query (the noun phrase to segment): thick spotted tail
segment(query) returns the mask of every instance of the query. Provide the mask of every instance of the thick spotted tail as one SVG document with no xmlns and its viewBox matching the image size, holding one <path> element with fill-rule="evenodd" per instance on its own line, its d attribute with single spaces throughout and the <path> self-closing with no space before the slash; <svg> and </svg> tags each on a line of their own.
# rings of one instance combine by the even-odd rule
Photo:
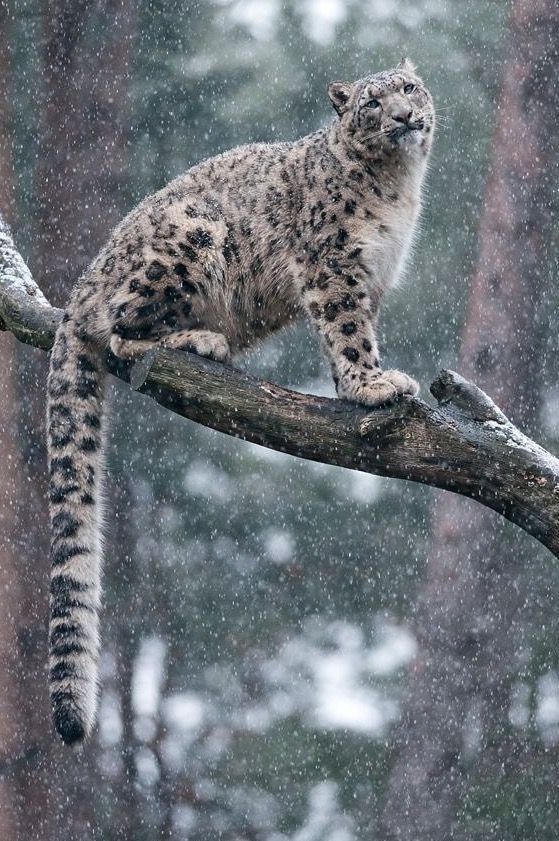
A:
<svg viewBox="0 0 559 841">
<path fill-rule="evenodd" d="M 89 734 L 94 723 L 97 695 L 99 636 L 98 631 L 101 582 L 101 492 L 102 450 L 101 417 L 104 379 L 103 354 L 93 344 L 81 338 L 76 324 L 67 314 L 57 332 L 51 358 L 48 382 L 48 422 L 49 498 L 52 533 L 51 562 L 49 648 L 49 684 L 55 727 L 66 744 L 78 742 Z"/>
</svg>

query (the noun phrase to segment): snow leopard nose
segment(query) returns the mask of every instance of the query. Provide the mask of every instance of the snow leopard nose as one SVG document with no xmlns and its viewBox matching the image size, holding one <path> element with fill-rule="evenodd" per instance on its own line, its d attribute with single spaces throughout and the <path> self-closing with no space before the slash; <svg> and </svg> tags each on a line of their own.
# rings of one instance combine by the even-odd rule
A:
<svg viewBox="0 0 559 841">
<path fill-rule="evenodd" d="M 408 125 L 411 120 L 412 116 L 412 111 L 407 108 L 402 108 L 394 111 L 391 115 L 392 119 L 396 122 Z"/>
</svg>

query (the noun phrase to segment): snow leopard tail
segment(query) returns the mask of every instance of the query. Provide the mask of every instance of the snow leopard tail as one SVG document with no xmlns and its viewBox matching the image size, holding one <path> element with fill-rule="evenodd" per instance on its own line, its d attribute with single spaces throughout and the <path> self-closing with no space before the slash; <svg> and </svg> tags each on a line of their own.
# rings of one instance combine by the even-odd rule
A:
<svg viewBox="0 0 559 841">
<path fill-rule="evenodd" d="M 97 701 L 101 575 L 102 460 L 103 438 L 101 429 L 102 407 L 105 374 L 102 351 L 85 336 L 70 314 L 66 313 L 57 331 L 50 361 L 47 422 L 49 475 L 49 503 L 51 523 L 51 557 L 49 651 L 49 686 L 55 727 L 65 743 L 74 744 L 88 736 L 94 724 Z"/>
</svg>

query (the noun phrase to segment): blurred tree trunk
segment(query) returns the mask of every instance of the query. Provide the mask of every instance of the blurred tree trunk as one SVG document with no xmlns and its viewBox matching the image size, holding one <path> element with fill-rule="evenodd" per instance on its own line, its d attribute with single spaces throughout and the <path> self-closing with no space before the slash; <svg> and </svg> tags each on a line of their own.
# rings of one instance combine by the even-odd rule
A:
<svg viewBox="0 0 559 841">
<path fill-rule="evenodd" d="M 11 375 L 14 362 L 14 339 L 6 334 L 0 334 L 0 394 L 0 449 L 2 453 L 2 480 L 0 484 L 0 594 L 10 594 L 8 603 L 2 605 L 0 613 L 0 683 L 4 688 L 0 697 L 0 837 L 5 841 L 15 841 L 17 834 L 18 793 L 14 780 L 18 763 L 25 760 L 25 750 L 22 744 L 23 723 L 20 716 L 16 692 L 4 690 L 15 682 L 20 668 L 15 617 L 20 599 L 18 573 L 21 549 L 14 527 L 14 509 L 23 495 L 19 457 L 17 450 L 15 429 L 16 423 L 14 384 Z"/>
<path fill-rule="evenodd" d="M 5 219 L 12 225 L 13 198 L 12 179 L 11 130 L 10 88 L 11 82 L 11 57 L 9 43 L 10 22 L 6 4 L 0 4 L 0 31 L 5 35 L 0 41 L 0 78 L 3 82 L 0 86 L 0 208 Z"/>
<path fill-rule="evenodd" d="M 12 378 L 15 358 L 15 343 L 12 336 L 0 332 L 0 451 L 2 455 L 2 480 L 0 484 L 0 594 L 10 594 L 9 600 L 0 611 L 0 686 L 9 688 L 15 680 L 19 670 L 17 631 L 13 606 L 17 606 L 20 600 L 18 574 L 21 548 L 14 524 L 14 513 L 18 502 L 23 496 L 23 484 L 21 480 L 21 468 L 16 441 L 15 383 Z M 21 738 L 22 725 L 16 693 L 3 691 L 0 695 L 0 837 L 5 841 L 15 841 L 17 837 L 18 792 L 14 781 L 17 763 L 26 760 Z M 11 149 L 9 139 L 11 135 L 9 93 L 11 78 L 11 59 L 8 36 L 0 40 L 0 97 L 0 211 L 8 222 L 13 223 L 13 198 Z M 6 5 L 0 6 L 0 31 L 7 35 L 10 25 Z"/>
<path fill-rule="evenodd" d="M 73 284 L 103 243 L 112 226 L 121 218 L 123 207 L 121 191 L 126 182 L 129 64 L 131 47 L 136 31 L 135 4 L 129 0 L 48 0 L 44 4 L 43 80 L 44 84 L 40 131 L 40 153 L 36 177 L 36 202 L 40 235 L 39 247 L 35 261 L 35 273 L 51 303 L 63 306 Z"/>
<path fill-rule="evenodd" d="M 30 261 L 45 293 L 54 302 L 62 304 L 78 276 L 122 213 L 119 191 L 126 161 L 127 70 L 130 48 L 135 31 L 134 4 L 128 0 L 44 0 L 40 71 L 42 103 L 39 119 L 40 153 L 35 178 L 36 250 Z M 17 700 L 24 725 L 20 734 L 27 761 L 16 766 L 15 781 L 21 806 L 18 811 L 19 839 L 29 839 L 88 838 L 92 832 L 93 801 L 88 780 L 95 770 L 92 745 L 81 758 L 70 754 L 55 742 L 51 726 L 45 676 L 47 657 L 46 634 L 49 529 L 46 496 L 46 464 L 43 428 L 47 359 L 29 349 L 17 348 L 18 377 L 12 386 L 18 411 L 17 433 L 20 449 L 22 491 L 13 524 L 20 541 L 19 579 L 11 584 L 10 595 L 19 582 L 20 594 L 17 603 L 18 673 L 9 685 Z"/>
<path fill-rule="evenodd" d="M 111 507 L 115 512 L 115 522 L 111 534 L 111 545 L 116 551 L 110 550 L 114 560 L 113 579 L 110 596 L 112 618 L 108 618 L 106 633 L 111 635 L 114 641 L 113 647 L 116 653 L 117 692 L 119 696 L 122 721 L 122 735 L 119 749 L 122 760 L 122 770 L 112 792 L 115 806 L 114 813 L 119 818 L 119 824 L 114 826 L 114 838 L 124 841 L 141 837 L 143 829 L 139 806 L 136 760 L 139 741 L 134 731 L 135 719 L 133 701 L 133 687 L 134 669 L 140 637 L 133 617 L 141 615 L 138 603 L 138 571 L 134 556 L 136 537 L 134 520 L 131 516 L 134 506 L 134 502 L 130 476 L 125 475 L 118 477 L 113 476 L 111 492 Z"/>
<path fill-rule="evenodd" d="M 489 511 L 452 494 L 436 494 L 433 538 L 414 623 L 420 648 L 411 669 L 403 718 L 396 737 L 396 757 L 389 782 L 384 814 L 386 836 L 391 839 L 446 841 L 451 837 L 461 794 L 465 761 L 482 750 L 506 750 L 511 680 L 516 669 L 517 616 L 523 602 L 510 547 L 505 544 L 502 522 Z M 551 233 L 551 212 L 558 154 L 556 117 L 559 107 L 559 7 L 556 0 L 516 0 L 512 7 L 479 240 L 479 256 L 472 282 L 461 353 L 460 372 L 480 385 L 513 420 L 534 435 L 541 402 L 542 332 L 540 318 L 548 273 L 546 244 Z M 503 773 L 503 761 L 494 763 L 496 771 Z"/>
</svg>

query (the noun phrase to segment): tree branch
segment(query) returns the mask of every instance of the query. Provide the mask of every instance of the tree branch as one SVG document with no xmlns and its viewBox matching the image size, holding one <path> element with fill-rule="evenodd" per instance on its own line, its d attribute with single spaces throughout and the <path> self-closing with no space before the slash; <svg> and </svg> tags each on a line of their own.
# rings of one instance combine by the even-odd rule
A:
<svg viewBox="0 0 559 841">
<path fill-rule="evenodd" d="M 133 367 L 107 354 L 107 369 L 173 412 L 227 434 L 302 458 L 328 463 L 383 476 L 405 479 L 447 489 L 474 499 L 502 514 L 539 540 L 559 558 L 559 460 L 520 432 L 481 389 L 451 371 L 443 371 L 430 387 L 440 406 L 433 408 L 416 398 L 406 398 L 391 406 L 372 410 L 341 401 L 296 393 L 251 376 L 236 369 L 183 352 L 164 350 L 149 353 Z M 49 306 L 15 247 L 7 226 L 0 220 L 0 329 L 9 330 L 22 342 L 44 349 L 50 349 L 62 311 Z"/>
</svg>

